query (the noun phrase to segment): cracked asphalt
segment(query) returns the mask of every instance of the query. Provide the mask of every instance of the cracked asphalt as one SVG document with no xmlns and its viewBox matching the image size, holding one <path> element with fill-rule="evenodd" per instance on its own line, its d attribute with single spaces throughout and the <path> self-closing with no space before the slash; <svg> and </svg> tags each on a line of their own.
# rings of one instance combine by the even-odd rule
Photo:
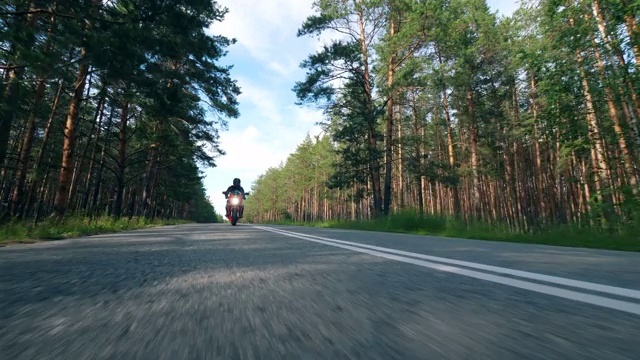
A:
<svg viewBox="0 0 640 360">
<path fill-rule="evenodd" d="M 286 236 L 247 225 L 201 224 L 148 229 L 132 232 L 0 248 L 0 359 L 410 359 L 640 359 L 640 316 L 575 301 Z M 633 289 L 640 290 L 640 254 L 344 230 L 291 227 L 271 227 L 347 241 Z"/>
</svg>

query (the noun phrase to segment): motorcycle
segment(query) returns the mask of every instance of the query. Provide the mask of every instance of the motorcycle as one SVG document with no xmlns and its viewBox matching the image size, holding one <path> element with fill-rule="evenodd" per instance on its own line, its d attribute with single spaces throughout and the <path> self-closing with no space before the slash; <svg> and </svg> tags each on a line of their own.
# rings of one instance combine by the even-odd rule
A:
<svg viewBox="0 0 640 360">
<path fill-rule="evenodd" d="M 243 216 L 244 204 L 244 196 L 250 195 L 250 192 L 245 192 L 243 197 L 243 193 L 237 190 L 232 190 L 229 194 L 227 198 L 227 205 L 229 208 L 229 214 L 228 219 L 231 223 L 231 225 L 236 226 L 237 222 Z M 222 194 L 227 195 L 223 191 Z"/>
</svg>

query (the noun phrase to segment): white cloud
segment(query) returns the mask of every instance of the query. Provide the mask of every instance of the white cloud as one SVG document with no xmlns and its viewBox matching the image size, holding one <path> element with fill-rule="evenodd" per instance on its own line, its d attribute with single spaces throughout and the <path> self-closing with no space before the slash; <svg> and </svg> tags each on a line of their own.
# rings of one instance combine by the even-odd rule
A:
<svg viewBox="0 0 640 360">
<path fill-rule="evenodd" d="M 282 121 L 282 118 L 276 104 L 277 104 L 277 94 L 264 85 L 261 86 L 253 83 L 245 78 L 238 78 L 238 85 L 241 87 L 242 93 L 237 100 L 241 103 L 246 103 L 251 106 L 254 111 L 264 120 L 278 123 Z M 262 119 L 254 119 L 258 121 Z"/>
<path fill-rule="evenodd" d="M 231 183 L 233 178 L 237 177 L 242 180 L 242 186 L 248 191 L 257 177 L 269 168 L 278 166 L 289 154 L 290 150 L 280 147 L 275 147 L 267 135 L 261 132 L 256 126 L 250 126 L 226 132 L 221 135 L 220 142 L 221 146 L 227 153 L 218 159 L 216 168 L 206 170 L 204 183 L 215 207 L 218 212 L 224 212 L 225 198 L 219 193 L 225 190 Z"/>
<path fill-rule="evenodd" d="M 273 70 L 279 74 L 279 75 L 286 76 L 291 74 L 292 70 L 292 66 L 290 66 L 290 64 L 286 65 L 276 61 L 270 61 L 268 64 L 269 69 Z M 293 66 L 295 70 L 295 67 L 297 64 Z"/>
<path fill-rule="evenodd" d="M 257 139 L 259 135 L 259 133 L 258 129 L 253 126 L 250 126 L 244 130 L 241 135 L 242 138 L 248 141 Z"/>
<path fill-rule="evenodd" d="M 321 110 L 316 109 L 307 107 L 296 106 L 292 106 L 290 110 L 295 117 L 295 121 L 298 125 L 307 127 L 316 126 L 316 124 L 324 120 L 324 115 Z"/>
<path fill-rule="evenodd" d="M 313 13 L 312 0 L 219 0 L 219 4 L 230 9 L 224 21 L 213 25 L 210 30 L 215 33 L 238 39 L 238 44 L 244 48 L 255 58 L 263 60 L 271 60 L 280 58 L 287 53 L 282 50 L 290 51 L 296 49 L 296 45 L 302 44 L 305 40 L 296 38 L 296 32 L 306 18 Z"/>
<path fill-rule="evenodd" d="M 288 156 L 288 150 L 272 146 L 272 141 L 254 126 L 250 126 L 240 131 L 232 131 L 224 133 L 221 137 L 221 146 L 228 154 L 218 159 L 218 166 L 227 170 L 238 171 L 242 171 L 253 174 L 259 173 L 269 168 L 277 165 Z"/>
</svg>

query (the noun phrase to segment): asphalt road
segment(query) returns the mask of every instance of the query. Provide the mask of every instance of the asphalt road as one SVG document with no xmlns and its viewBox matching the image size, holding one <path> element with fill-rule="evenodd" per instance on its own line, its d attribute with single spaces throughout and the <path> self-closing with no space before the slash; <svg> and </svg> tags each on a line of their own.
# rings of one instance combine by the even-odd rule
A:
<svg viewBox="0 0 640 360">
<path fill-rule="evenodd" d="M 0 249 L 0 359 L 431 359 L 640 359 L 640 254 L 366 232 L 309 228 L 220 224 L 178 226 L 36 244 L 11 246 Z"/>
</svg>

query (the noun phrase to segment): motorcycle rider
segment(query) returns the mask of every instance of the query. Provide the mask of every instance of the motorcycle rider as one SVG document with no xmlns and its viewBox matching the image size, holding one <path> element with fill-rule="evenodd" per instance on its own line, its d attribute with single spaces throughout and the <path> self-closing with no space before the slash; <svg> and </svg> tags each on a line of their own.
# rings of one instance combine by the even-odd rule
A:
<svg viewBox="0 0 640 360">
<path fill-rule="evenodd" d="M 243 188 L 240 184 L 241 184 L 241 180 L 238 178 L 234 178 L 233 181 L 233 185 L 229 186 L 227 190 L 224 192 L 225 198 L 225 199 L 229 199 L 228 198 L 229 193 L 235 190 L 241 192 L 243 196 L 243 199 L 246 200 L 246 197 L 245 192 Z M 227 203 L 225 207 L 226 213 L 225 217 L 229 217 L 230 213 L 229 204 Z"/>
</svg>

